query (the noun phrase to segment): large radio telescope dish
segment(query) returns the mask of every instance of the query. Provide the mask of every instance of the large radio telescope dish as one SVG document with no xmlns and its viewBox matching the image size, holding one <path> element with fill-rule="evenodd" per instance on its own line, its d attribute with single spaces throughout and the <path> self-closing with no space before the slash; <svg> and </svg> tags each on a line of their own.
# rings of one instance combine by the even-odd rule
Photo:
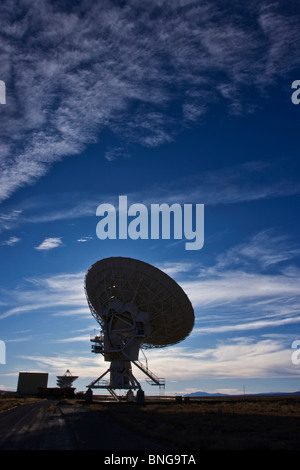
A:
<svg viewBox="0 0 300 470">
<path fill-rule="evenodd" d="M 169 276 L 158 268 L 144 262 L 129 258 L 114 257 L 101 260 L 92 265 L 86 274 L 85 283 L 86 292 L 93 316 L 102 326 L 105 319 L 105 313 L 108 307 L 113 304 L 116 299 L 126 305 L 133 303 L 137 306 L 140 312 L 146 312 L 149 316 L 149 332 L 142 342 L 148 347 L 162 347 L 178 343 L 188 336 L 194 325 L 194 313 L 191 303 L 182 288 Z"/>
<path fill-rule="evenodd" d="M 169 276 L 159 269 L 147 263 L 135 259 L 120 257 L 111 257 L 99 261 L 92 265 L 85 275 L 85 291 L 92 314 L 102 328 L 103 335 L 93 339 L 95 344 L 93 351 L 102 353 L 106 361 L 111 361 L 111 375 L 110 388 L 141 388 L 132 384 L 137 381 L 131 374 L 130 360 L 139 367 L 154 381 L 154 376 L 147 373 L 138 361 L 138 354 L 140 347 L 147 348 L 160 348 L 176 344 L 186 338 L 190 333 L 194 325 L 194 312 L 191 303 L 182 288 Z M 112 377 L 116 363 L 119 368 L 127 362 L 127 372 L 133 381 L 131 384 L 120 380 L 120 387 Z"/>
</svg>

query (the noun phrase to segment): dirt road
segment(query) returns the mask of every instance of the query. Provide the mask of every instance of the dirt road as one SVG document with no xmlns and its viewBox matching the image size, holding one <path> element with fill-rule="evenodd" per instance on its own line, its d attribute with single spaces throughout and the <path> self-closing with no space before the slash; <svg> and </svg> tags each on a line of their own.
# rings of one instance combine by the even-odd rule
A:
<svg viewBox="0 0 300 470">
<path fill-rule="evenodd" d="M 0 450 L 82 450 L 163 450 L 158 442 L 153 441 L 130 430 L 120 424 L 105 412 L 93 411 L 83 408 L 78 408 L 52 401 L 44 401 L 38 403 L 23 405 L 7 411 L 0 413 Z"/>
</svg>

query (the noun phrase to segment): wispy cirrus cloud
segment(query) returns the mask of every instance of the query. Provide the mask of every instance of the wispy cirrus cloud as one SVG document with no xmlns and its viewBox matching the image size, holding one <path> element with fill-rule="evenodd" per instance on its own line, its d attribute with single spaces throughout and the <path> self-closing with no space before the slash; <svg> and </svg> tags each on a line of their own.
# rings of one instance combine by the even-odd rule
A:
<svg viewBox="0 0 300 470">
<path fill-rule="evenodd" d="M 20 209 L 14 209 L 9 211 L 5 211 L 0 214 L 0 233 L 4 230 L 8 230 L 12 228 L 18 220 L 19 219 L 22 212 Z"/>
<path fill-rule="evenodd" d="M 300 278 L 299 268 L 288 275 L 284 273 L 272 274 L 253 273 L 249 274 L 245 268 L 234 271 L 227 269 L 217 272 L 212 276 L 204 271 L 199 279 L 179 282 L 188 295 L 194 307 L 196 315 L 196 321 L 192 336 L 239 332 L 268 331 L 290 325 L 299 325 L 300 321 L 299 300 L 299 293 L 297 288 Z"/>
<path fill-rule="evenodd" d="M 287 342 L 279 338 L 249 337 L 239 337 L 220 342 L 214 347 L 209 348 L 205 347 L 200 348 L 196 351 L 183 346 L 175 346 L 160 350 L 156 349 L 146 351 L 150 370 L 154 371 L 160 377 L 164 377 L 167 382 L 171 380 L 178 380 L 218 378 L 276 378 L 298 377 L 297 371 L 291 361 L 291 351 Z M 57 375 L 60 369 L 63 373 L 68 367 L 82 378 L 97 377 L 107 369 L 107 364 L 90 353 L 90 357 L 65 353 L 61 355 L 23 355 L 21 359 L 47 367 L 53 375 Z M 133 373 L 139 380 L 144 381 L 146 377 L 140 370 L 133 366 Z M 76 341 L 80 343 L 84 340 L 88 342 L 88 338 L 79 337 Z"/>
<path fill-rule="evenodd" d="M 275 168 L 277 168 L 280 162 L 256 161 L 249 161 L 242 164 L 222 168 L 214 170 L 210 170 L 178 179 L 169 184 L 165 184 L 163 188 L 158 185 L 151 188 L 150 194 L 155 194 L 155 199 L 170 203 L 189 203 L 192 201 L 198 201 L 211 206 L 263 200 L 299 194 L 300 190 L 300 185 L 297 179 L 293 175 L 285 174 L 283 169 L 281 172 L 282 179 L 273 176 Z M 134 201 L 141 199 L 145 204 L 149 204 L 154 201 L 149 196 L 149 191 L 145 192 L 141 190 L 127 196 Z"/>
<path fill-rule="evenodd" d="M 276 235 L 270 231 L 264 231 L 253 235 L 246 241 L 234 246 L 218 256 L 211 264 L 199 265 L 195 262 L 190 264 L 188 270 L 185 263 L 168 263 L 167 268 L 187 294 L 194 308 L 196 316 L 196 321 L 192 336 L 243 331 L 268 330 L 300 323 L 300 312 L 299 307 L 300 297 L 298 288 L 300 280 L 299 258 L 300 252 L 294 242 L 287 237 Z"/>
<path fill-rule="evenodd" d="M 276 234 L 270 229 L 259 232 L 251 237 L 250 239 L 235 246 L 218 256 L 216 265 L 213 269 L 218 270 L 225 268 L 237 269 L 242 267 L 250 272 L 254 270 L 266 271 L 270 268 L 277 266 L 281 267 L 283 262 L 289 261 L 292 262 L 300 256 L 300 248 L 296 243 L 291 241 L 289 237 L 282 235 Z"/>
<path fill-rule="evenodd" d="M 13 236 L 11 237 L 7 240 L 4 241 L 0 244 L 7 246 L 13 246 L 19 242 L 20 240 L 20 238 Z"/>
<path fill-rule="evenodd" d="M 33 312 L 47 310 L 50 314 L 56 316 L 61 315 L 86 315 L 89 311 L 83 286 L 85 272 L 59 274 L 45 277 L 25 279 L 22 289 L 18 288 L 14 291 L 2 292 L 2 297 L 4 301 L 0 316 L 0 320 L 14 315 L 29 314 Z"/>
<path fill-rule="evenodd" d="M 290 196 L 300 193 L 300 185 L 293 176 L 284 174 L 284 169 L 281 170 L 282 181 L 274 178 L 272 171 L 278 162 L 269 162 L 253 161 L 234 166 L 221 168 L 217 170 L 205 171 L 195 175 L 179 178 L 171 183 L 166 183 L 163 187 L 155 185 L 145 191 L 144 188 L 138 189 L 134 192 L 128 194 L 128 204 L 140 202 L 148 206 L 152 203 L 178 203 L 182 204 L 194 202 L 203 203 L 207 206 L 214 206 L 264 200 Z M 95 217 L 97 206 L 103 202 L 109 202 L 118 206 L 117 195 L 107 194 L 96 195 L 85 193 L 70 193 L 60 194 L 60 209 L 56 205 L 56 201 L 46 196 L 41 195 L 37 198 L 22 201 L 17 207 L 13 207 L 0 215 L 0 233 L 6 230 L 10 230 L 24 224 L 31 224 L 53 222 L 60 220 L 75 219 L 85 217 Z M 84 236 L 80 241 L 88 239 Z"/>
<path fill-rule="evenodd" d="M 74 353 L 70 354 L 66 353 L 65 354 L 49 355 L 45 356 L 41 355 L 23 355 L 19 356 L 23 362 L 27 360 L 29 364 L 35 363 L 39 367 L 34 369 L 42 370 L 46 369 L 51 374 L 55 376 L 64 374 L 68 368 L 75 376 L 75 374 L 84 379 L 98 377 L 100 373 L 105 371 L 106 367 L 105 363 L 99 363 L 99 358 L 92 354 L 88 357 L 83 355 L 78 354 L 74 355 Z M 78 382 L 74 382 L 75 387 Z"/>
<path fill-rule="evenodd" d="M 212 103 L 221 102 L 232 112 L 239 113 L 256 105 L 248 98 L 249 84 L 255 97 L 299 65 L 300 32 L 298 27 L 300 11 L 297 7 L 289 9 L 284 1 L 256 1 L 241 5 L 233 1 L 230 6 L 217 0 L 200 2 L 164 1 L 142 2 L 131 0 L 125 4 L 113 4 L 107 1 L 99 3 L 88 0 L 60 3 L 18 0 L 19 17 L 13 0 L 4 0 L 1 7 L 0 30 L 0 59 L 2 66 L 2 77 L 7 87 L 7 104 L 1 108 L 0 140 L 0 201 L 7 199 L 20 187 L 34 183 L 49 170 L 52 164 L 66 157 L 81 153 L 85 147 L 101 138 L 101 130 L 108 129 L 127 142 L 135 142 L 151 147 L 171 141 L 181 129 L 203 116 Z M 106 159 L 114 159 L 120 153 L 118 148 L 107 150 Z"/>
<path fill-rule="evenodd" d="M 92 239 L 94 237 L 88 236 L 84 236 L 86 237 L 82 237 L 78 239 L 77 238 L 77 242 L 82 243 L 84 243 Z"/>
<path fill-rule="evenodd" d="M 192 350 L 184 346 L 175 346 L 162 350 L 148 350 L 147 356 L 149 360 L 149 368 L 168 380 L 223 378 L 254 378 L 297 377 L 298 375 L 291 361 L 291 352 L 290 345 L 285 340 L 266 337 L 238 337 L 220 341 L 213 347 L 201 347 L 197 350 Z M 166 371 L 166 364 L 169 365 Z"/>
<path fill-rule="evenodd" d="M 147 352 L 150 368 L 168 380 L 174 380 L 195 378 L 200 376 L 204 378 L 245 377 L 293 377 L 297 375 L 291 361 L 290 334 L 286 338 L 282 329 L 286 326 L 300 324 L 299 301 L 299 289 L 300 271 L 295 264 L 298 252 L 291 240 L 268 231 L 255 234 L 244 242 L 234 246 L 226 253 L 217 257 L 214 263 L 204 266 L 196 261 L 192 264 L 179 261 L 163 263 L 158 266 L 173 277 L 183 288 L 189 297 L 194 307 L 196 318 L 196 324 L 186 345 L 167 348 L 163 350 L 151 350 Z M 20 286 L 9 292 L 2 292 L 3 303 L 1 307 L 0 320 L 11 316 L 44 314 L 51 315 L 52 322 L 58 321 L 59 317 L 70 316 L 80 319 L 88 320 L 95 325 L 89 310 L 83 286 L 85 272 L 76 272 L 28 279 Z M 82 362 L 68 362 L 84 377 L 97 377 L 106 364 L 90 358 L 82 357 Z M 62 336 L 48 337 L 48 341 L 54 341 L 58 344 L 88 344 L 87 329 L 75 331 L 64 331 Z M 31 355 L 23 358 L 40 364 L 49 365 L 55 373 L 67 360 L 67 353 L 64 357 Z M 189 347 L 196 337 L 210 334 L 212 345 L 198 345 L 196 350 Z M 266 257 L 261 260 L 261 255 L 267 246 Z M 165 368 L 166 360 L 168 364 L 167 374 Z"/>
<path fill-rule="evenodd" d="M 65 193 L 60 195 L 60 208 L 57 208 L 57 205 L 53 198 L 46 195 L 39 194 L 37 198 L 24 199 L 21 203 L 19 203 L 17 208 L 6 209 L 0 216 L 0 233 L 6 230 L 12 230 L 24 224 L 31 224 L 53 222 L 61 220 L 73 219 L 85 217 L 94 216 L 96 207 L 99 203 L 99 199 L 85 193 Z"/>
<path fill-rule="evenodd" d="M 180 261 L 163 263 L 158 266 L 174 278 L 182 287 L 189 297 L 195 310 L 196 322 L 193 335 L 218 332 L 257 330 L 300 323 L 299 300 L 300 302 L 299 289 L 300 271 L 295 262 L 299 259 L 299 252 L 289 239 L 267 232 L 260 232 L 239 245 L 234 246 L 224 254 L 218 256 L 211 265 L 199 265 L 196 261 L 192 264 Z M 3 303 L 0 318 L 46 310 L 53 316 L 68 316 L 73 315 L 77 317 L 90 315 L 83 287 L 85 272 L 53 275 L 48 277 L 27 279 L 25 288 L 2 294 Z M 265 259 L 261 259 L 265 246 L 269 246 Z"/>
</svg>

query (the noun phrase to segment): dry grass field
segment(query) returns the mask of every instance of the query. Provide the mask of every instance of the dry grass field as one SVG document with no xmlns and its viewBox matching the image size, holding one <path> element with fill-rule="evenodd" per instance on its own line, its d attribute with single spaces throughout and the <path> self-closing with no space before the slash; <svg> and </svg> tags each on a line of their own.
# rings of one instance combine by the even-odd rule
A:
<svg viewBox="0 0 300 470">
<path fill-rule="evenodd" d="M 96 409 L 105 409 L 116 418 L 128 426 L 149 436 L 156 438 L 177 449 L 194 450 L 250 450 L 300 450 L 300 397 L 255 398 L 247 399 L 242 397 L 238 399 L 227 399 L 199 400 L 188 403 L 149 403 L 144 406 L 139 406 L 135 404 L 111 404 L 91 405 Z"/>
<path fill-rule="evenodd" d="M 147 436 L 157 439 L 168 449 L 181 450 L 300 450 L 300 396 L 276 397 L 205 398 L 193 399 L 188 403 L 175 403 L 175 400 L 148 400 L 144 406 L 133 403 L 122 403 L 99 401 L 95 398 L 93 404 L 88 404 L 82 399 L 66 399 L 61 402 L 64 406 L 86 407 L 91 411 L 104 411 L 108 413 L 127 427 Z M 0 412 L 28 403 L 41 400 L 33 398 L 0 398 Z M 50 406 L 60 406 L 60 401 L 55 400 Z"/>
<path fill-rule="evenodd" d="M 2 397 L 4 398 L 0 398 L 0 413 L 24 404 L 35 403 L 33 402 L 41 401 L 40 399 L 32 397 L 28 398 L 27 397 L 21 398 L 16 398 L 12 397 L 6 398 L 8 397 Z"/>
</svg>

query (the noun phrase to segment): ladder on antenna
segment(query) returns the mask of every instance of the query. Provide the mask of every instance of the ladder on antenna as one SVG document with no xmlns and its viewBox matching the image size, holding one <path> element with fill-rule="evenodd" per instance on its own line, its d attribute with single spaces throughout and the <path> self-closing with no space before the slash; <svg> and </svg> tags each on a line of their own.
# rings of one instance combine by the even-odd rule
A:
<svg viewBox="0 0 300 470">
<path fill-rule="evenodd" d="M 109 391 L 113 398 L 115 398 L 116 401 L 120 402 L 120 399 L 113 389 L 109 387 L 107 387 L 108 392 Z"/>
<path fill-rule="evenodd" d="M 159 388 L 165 388 L 165 379 L 161 378 L 159 378 L 139 361 L 132 361 L 136 366 L 146 374 L 149 378 L 147 381 L 150 385 L 157 386 L 159 386 Z"/>
</svg>

